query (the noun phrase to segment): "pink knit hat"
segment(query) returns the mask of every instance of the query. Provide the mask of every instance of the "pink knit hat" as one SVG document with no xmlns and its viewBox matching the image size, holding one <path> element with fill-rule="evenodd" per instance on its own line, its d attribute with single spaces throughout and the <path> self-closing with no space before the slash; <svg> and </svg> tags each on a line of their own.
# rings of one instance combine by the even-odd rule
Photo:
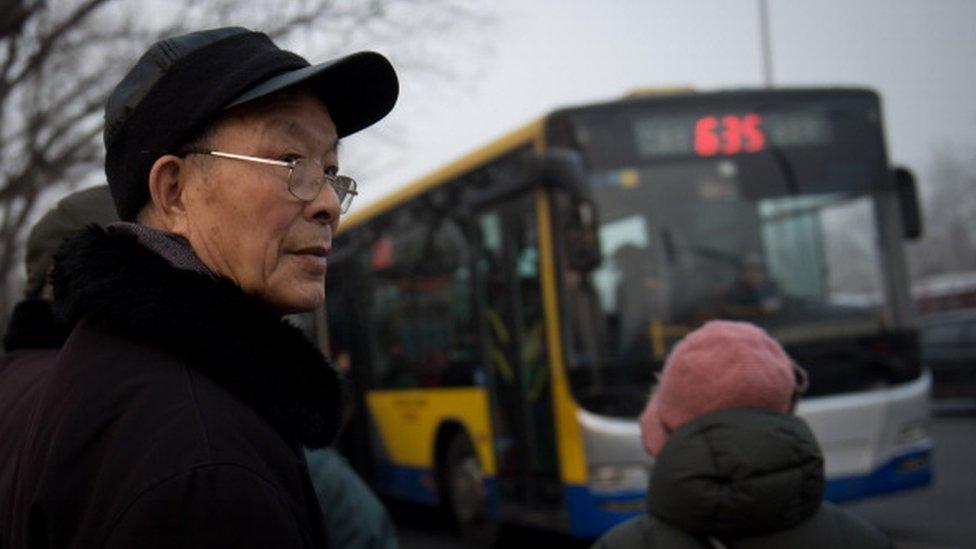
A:
<svg viewBox="0 0 976 549">
<path fill-rule="evenodd" d="M 709 412 L 738 407 L 762 408 L 783 413 L 791 409 L 798 383 L 793 363 L 780 344 L 759 327 L 745 322 L 711 321 L 689 334 L 674 347 L 666 362 L 657 387 L 640 419 L 640 424 L 643 444 L 650 454 L 657 455 L 673 430 L 685 423 Z"/>
</svg>

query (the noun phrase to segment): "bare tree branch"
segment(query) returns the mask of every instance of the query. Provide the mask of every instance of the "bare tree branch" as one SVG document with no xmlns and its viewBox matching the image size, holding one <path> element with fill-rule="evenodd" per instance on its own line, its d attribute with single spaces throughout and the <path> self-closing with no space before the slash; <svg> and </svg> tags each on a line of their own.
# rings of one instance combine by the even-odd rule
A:
<svg viewBox="0 0 976 549">
<path fill-rule="evenodd" d="M 6 47 L 7 45 L 6 57 L 0 69 L 0 81 L 5 82 L 8 80 L 8 76 L 17 58 L 19 41 L 12 35 L 5 40 L 7 40 Z"/>
<path fill-rule="evenodd" d="M 36 51 L 27 61 L 21 71 L 3 86 L 0 86 L 0 102 L 12 87 L 17 85 L 35 73 L 38 68 L 45 61 L 59 41 L 63 38 L 65 34 L 73 29 L 96 9 L 109 0 L 88 0 L 80 6 L 67 18 L 58 25 L 41 40 Z"/>
<path fill-rule="evenodd" d="M 101 125 L 84 133 L 55 155 L 45 155 L 46 149 L 38 147 L 30 151 L 29 160 L 22 171 L 8 177 L 5 185 L 0 191 L 0 203 L 7 201 L 14 197 L 24 196 L 47 183 L 58 180 L 60 176 L 78 162 L 91 158 L 97 158 L 97 147 L 93 142 L 102 132 Z M 82 155 L 78 153 L 91 149 L 92 153 Z"/>
<path fill-rule="evenodd" d="M 11 35 L 19 34 L 24 23 L 38 10 L 43 6 L 43 2 L 37 2 L 32 5 L 24 5 L 23 0 L 4 0 L 0 5 L 0 38 L 4 38 Z"/>
</svg>

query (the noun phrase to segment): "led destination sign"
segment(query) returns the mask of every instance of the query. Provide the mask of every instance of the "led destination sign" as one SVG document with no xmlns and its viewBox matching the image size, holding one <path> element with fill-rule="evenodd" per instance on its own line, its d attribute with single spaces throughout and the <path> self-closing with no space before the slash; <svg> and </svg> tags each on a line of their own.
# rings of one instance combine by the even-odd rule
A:
<svg viewBox="0 0 976 549">
<path fill-rule="evenodd" d="M 677 156 L 710 157 L 760 153 L 771 148 L 783 149 L 822 146 L 830 143 L 832 139 L 831 125 L 828 119 L 816 112 L 794 111 L 767 113 L 746 112 L 704 113 L 693 115 L 670 115 L 638 118 L 633 121 L 633 135 L 636 152 L 640 157 L 649 158 Z"/>
</svg>

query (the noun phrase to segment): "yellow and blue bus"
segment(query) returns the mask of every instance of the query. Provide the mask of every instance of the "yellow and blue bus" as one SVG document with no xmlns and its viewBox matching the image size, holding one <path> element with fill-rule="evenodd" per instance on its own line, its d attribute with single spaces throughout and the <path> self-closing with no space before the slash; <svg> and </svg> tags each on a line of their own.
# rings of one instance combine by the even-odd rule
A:
<svg viewBox="0 0 976 549">
<path fill-rule="evenodd" d="M 350 361 L 358 406 L 344 444 L 350 459 L 384 496 L 445 507 L 466 534 L 486 536 L 498 522 L 518 522 L 591 538 L 643 510 L 650 460 L 640 445 L 636 419 L 671 345 L 711 317 L 747 319 L 768 329 L 811 374 L 810 390 L 798 410 L 814 429 L 825 452 L 829 499 L 842 501 L 929 484 L 931 476 L 927 407 L 931 378 L 920 363 L 902 243 L 920 232 L 913 181 L 908 171 L 892 169 L 886 156 L 879 96 L 863 89 L 760 90 L 645 93 L 610 102 L 558 110 L 502 137 L 343 219 L 330 262 L 326 301 L 330 352 Z"/>
</svg>

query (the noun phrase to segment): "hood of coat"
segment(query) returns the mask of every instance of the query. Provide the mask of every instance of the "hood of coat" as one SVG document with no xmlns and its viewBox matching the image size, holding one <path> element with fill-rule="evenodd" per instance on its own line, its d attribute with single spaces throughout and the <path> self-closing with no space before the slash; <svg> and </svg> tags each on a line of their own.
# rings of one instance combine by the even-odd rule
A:
<svg viewBox="0 0 976 549">
<path fill-rule="evenodd" d="M 339 427 L 343 395 L 339 375 L 315 346 L 298 330 L 227 279 L 173 267 L 161 256 L 138 243 L 134 235 L 91 226 L 64 242 L 56 258 L 52 277 L 55 293 L 55 313 L 72 326 L 83 318 L 101 328 L 170 353 L 187 366 L 205 374 L 257 411 L 287 440 L 318 448 L 331 443 Z"/>
<path fill-rule="evenodd" d="M 746 536 L 792 528 L 816 513 L 821 504 L 824 491 L 823 458 L 815 437 L 803 420 L 792 415 L 756 409 L 732 409 L 710 413 L 683 425 L 674 432 L 655 460 L 648 492 L 648 513 L 692 534 L 728 537 Z"/>
</svg>

